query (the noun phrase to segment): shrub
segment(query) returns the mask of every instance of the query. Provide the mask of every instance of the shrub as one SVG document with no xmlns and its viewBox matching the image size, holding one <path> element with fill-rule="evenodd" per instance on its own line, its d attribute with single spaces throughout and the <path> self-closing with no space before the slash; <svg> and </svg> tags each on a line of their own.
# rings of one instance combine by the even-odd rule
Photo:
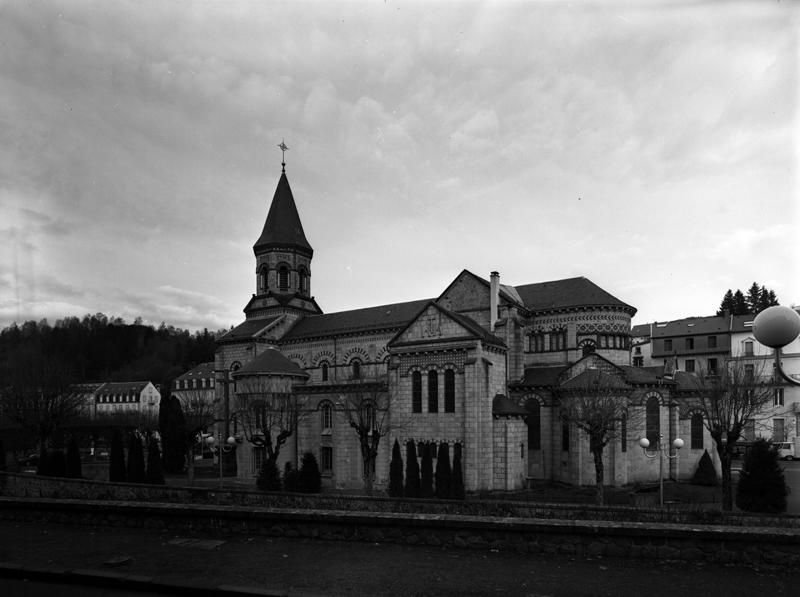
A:
<svg viewBox="0 0 800 597">
<path fill-rule="evenodd" d="M 751 512 L 777 513 L 786 511 L 788 490 L 776 450 L 771 447 L 766 440 L 760 439 L 753 443 L 751 450 L 745 455 L 737 488 L 736 504 L 741 510 Z"/>
<path fill-rule="evenodd" d="M 433 485 L 433 480 L 432 449 L 431 444 L 427 442 L 421 442 L 421 449 L 422 453 L 421 472 L 420 497 L 425 498 L 430 498 L 434 496 Z"/>
<path fill-rule="evenodd" d="M 317 493 L 321 492 L 321 475 L 316 457 L 312 452 L 305 452 L 302 456 L 298 479 L 298 488 L 300 492 L 307 493 Z"/>
<path fill-rule="evenodd" d="M 113 430 L 110 446 L 109 463 L 109 482 L 124 482 L 126 478 L 126 471 L 125 458 L 122 434 L 118 428 Z"/>
<path fill-rule="evenodd" d="M 298 492 L 298 472 L 291 462 L 287 461 L 284 466 L 283 481 L 283 489 L 287 492 Z"/>
<path fill-rule="evenodd" d="M 146 483 L 164 485 L 165 481 L 163 472 L 161 456 L 157 440 L 153 437 L 151 437 L 148 444 L 148 448 L 146 474 Z"/>
<path fill-rule="evenodd" d="M 411 498 L 417 498 L 420 494 L 420 473 L 415 442 L 412 438 L 406 445 L 406 469 L 404 495 Z"/>
<path fill-rule="evenodd" d="M 392 457 L 390 463 L 390 475 L 388 492 L 391 497 L 403 497 L 403 463 L 399 443 L 396 438 L 392 450 Z"/>
<path fill-rule="evenodd" d="M 144 452 L 141 440 L 135 432 L 130 434 L 129 443 L 128 459 L 127 468 L 127 480 L 132 483 L 146 483 L 146 476 L 144 456 Z"/>
<path fill-rule="evenodd" d="M 461 443 L 455 443 L 454 448 L 453 463 L 450 490 L 450 499 L 463 500 L 465 499 L 465 491 L 463 479 L 463 474 L 461 458 L 462 448 Z"/>
<path fill-rule="evenodd" d="M 47 452 L 44 458 L 44 464 L 41 475 L 56 477 L 66 477 L 66 458 L 64 452 L 61 450 L 52 450 Z"/>
<path fill-rule="evenodd" d="M 257 484 L 258 488 L 264 491 L 281 491 L 281 481 L 279 472 L 275 461 L 271 459 L 264 459 L 261 466 L 257 479 Z"/>
<path fill-rule="evenodd" d="M 80 453 L 77 439 L 73 437 L 69 441 L 67 446 L 66 461 L 66 476 L 69 478 L 82 478 L 82 470 Z"/>
<path fill-rule="evenodd" d="M 704 450 L 704 453 L 700 459 L 696 470 L 691 480 L 692 484 L 704 486 L 718 486 L 718 479 L 717 474 L 710 456 L 707 450 Z"/>
<path fill-rule="evenodd" d="M 435 494 L 438 499 L 448 499 L 450 496 L 451 472 L 449 453 L 449 446 L 447 442 L 443 442 L 439 444 L 436 467 L 435 482 L 436 480 Z"/>
</svg>

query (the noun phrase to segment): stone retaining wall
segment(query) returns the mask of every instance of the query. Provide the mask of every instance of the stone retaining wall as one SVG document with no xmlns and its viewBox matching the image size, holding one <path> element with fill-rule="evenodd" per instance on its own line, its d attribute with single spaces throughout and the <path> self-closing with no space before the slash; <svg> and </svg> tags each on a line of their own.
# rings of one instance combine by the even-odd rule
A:
<svg viewBox="0 0 800 597">
<path fill-rule="evenodd" d="M 717 526 L 696 527 L 676 524 L 553 520 L 449 515 L 357 512 L 176 504 L 153 504 L 84 500 L 25 499 L 2 497 L 0 501 L 0 519 L 74 524 L 168 529 L 183 532 L 301 537 L 328 540 L 383 542 L 412 545 L 419 544 L 452 548 L 490 549 L 589 557 L 599 556 L 748 564 L 800 566 L 800 532 L 794 529 Z"/>
<path fill-rule="evenodd" d="M 589 504 L 551 504 L 526 501 L 496 500 L 469 500 L 463 501 L 415 499 L 407 500 L 390 498 L 329 494 L 314 494 L 269 493 L 257 491 L 133 484 L 43 477 L 29 474 L 0 473 L 0 495 L 23 498 L 46 498 L 243 506 L 276 508 L 432 514 L 515 517 L 543 519 L 674 523 L 698 525 L 756 526 L 800 529 L 800 516 L 784 515 L 772 516 L 737 513 L 724 513 L 718 509 L 701 509 L 689 504 L 669 504 L 664 510 L 654 507 L 596 506 Z"/>
</svg>

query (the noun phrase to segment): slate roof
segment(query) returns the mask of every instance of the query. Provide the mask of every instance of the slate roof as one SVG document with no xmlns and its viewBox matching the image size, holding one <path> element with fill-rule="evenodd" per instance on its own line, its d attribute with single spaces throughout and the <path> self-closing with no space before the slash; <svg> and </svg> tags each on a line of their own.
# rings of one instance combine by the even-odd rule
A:
<svg viewBox="0 0 800 597">
<path fill-rule="evenodd" d="M 130 382 L 108 382 L 102 385 L 102 387 L 97 390 L 96 394 L 101 395 L 121 394 L 132 393 L 138 395 L 151 382 L 147 381 L 134 381 Z"/>
<path fill-rule="evenodd" d="M 496 416 L 523 416 L 528 414 L 525 408 L 517 404 L 512 400 L 502 394 L 498 394 L 493 398 L 492 410 L 492 414 Z"/>
<path fill-rule="evenodd" d="M 490 344 L 503 347 L 506 347 L 505 342 L 497 336 L 491 333 L 469 317 L 446 309 L 434 303 L 437 308 L 456 321 L 479 338 L 486 344 Z"/>
<path fill-rule="evenodd" d="M 313 250 L 306 238 L 292 193 L 285 172 L 283 172 L 277 185 L 261 235 L 254 245 L 254 252 L 259 253 L 261 249 L 272 248 L 290 248 L 299 249 L 310 257 L 313 255 Z"/>
<path fill-rule="evenodd" d="M 633 313 L 637 312 L 635 308 L 621 301 L 583 276 L 567 279 L 530 284 L 514 287 L 528 309 L 534 311 L 547 311 L 572 307 L 601 306 L 609 306 L 622 308 Z"/>
<path fill-rule="evenodd" d="M 212 361 L 200 364 L 176 378 L 176 380 L 191 379 L 201 379 L 214 377 L 214 362 Z"/>
<path fill-rule="evenodd" d="M 425 299 L 333 313 L 316 315 L 309 315 L 302 318 L 287 332 L 282 341 L 291 341 L 315 337 L 320 337 L 351 333 L 361 333 L 376 330 L 402 328 L 412 320 L 431 299 Z"/>
<path fill-rule="evenodd" d="M 666 322 L 654 322 L 652 325 L 652 338 L 657 338 L 681 336 L 715 334 L 728 333 L 730 324 L 728 317 L 718 316 L 708 316 L 706 317 L 692 317 Z"/>
<path fill-rule="evenodd" d="M 559 366 L 533 367 L 525 369 L 523 379 L 509 384 L 511 386 L 540 387 L 547 387 L 557 385 L 559 377 L 566 367 L 562 365 Z"/>
<path fill-rule="evenodd" d="M 290 360 L 277 349 L 273 347 L 269 347 L 263 352 L 250 362 L 234 373 L 234 377 L 250 374 L 260 374 L 287 375 L 304 377 L 308 377 L 308 374 L 302 370 L 299 366 Z"/>
<path fill-rule="evenodd" d="M 238 341 L 246 339 L 254 338 L 257 333 L 261 331 L 281 317 L 280 315 L 267 318 L 248 319 L 228 332 L 216 341 L 223 342 Z"/>
<path fill-rule="evenodd" d="M 513 387 L 553 387 L 559 384 L 561 374 L 570 366 L 532 367 L 525 369 L 523 380 L 508 384 Z M 624 365 L 615 365 L 623 374 L 627 382 L 636 385 L 656 385 L 660 383 L 673 383 L 668 379 L 664 379 L 664 366 L 644 367 L 636 367 Z M 569 387 L 569 381 L 565 386 Z M 582 377 L 578 375 L 576 379 Z"/>
</svg>

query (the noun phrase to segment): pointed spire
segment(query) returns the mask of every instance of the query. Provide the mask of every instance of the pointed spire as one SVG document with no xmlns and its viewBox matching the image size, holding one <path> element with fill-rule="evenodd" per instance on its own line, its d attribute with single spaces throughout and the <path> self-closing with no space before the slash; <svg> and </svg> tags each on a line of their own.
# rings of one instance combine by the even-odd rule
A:
<svg viewBox="0 0 800 597">
<path fill-rule="evenodd" d="M 261 235 L 253 247 L 256 255 L 266 249 L 295 249 L 311 257 L 313 254 L 313 250 L 306 238 L 288 180 L 284 171 L 282 171 Z"/>
</svg>

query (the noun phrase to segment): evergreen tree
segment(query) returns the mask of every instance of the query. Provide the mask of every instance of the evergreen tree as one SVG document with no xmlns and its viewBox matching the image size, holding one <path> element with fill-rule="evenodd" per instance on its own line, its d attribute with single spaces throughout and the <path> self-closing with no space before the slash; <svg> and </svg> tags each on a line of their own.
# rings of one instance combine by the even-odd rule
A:
<svg viewBox="0 0 800 597">
<path fill-rule="evenodd" d="M 454 443 L 454 449 L 452 475 L 450 491 L 450 499 L 465 500 L 465 490 L 463 478 L 463 472 L 461 456 L 462 454 L 462 447 L 460 443 Z"/>
<path fill-rule="evenodd" d="M 82 471 L 81 460 L 78 442 L 75 437 L 71 437 L 67 445 L 66 462 L 66 476 L 69 478 L 82 478 Z"/>
<path fill-rule="evenodd" d="M 760 297 L 762 289 L 757 282 L 753 282 L 751 286 L 748 290 L 745 299 L 747 307 L 747 313 L 751 314 L 755 314 L 759 311 Z"/>
<path fill-rule="evenodd" d="M 144 454 L 143 446 L 141 440 L 137 434 L 134 432 L 130 434 L 129 441 L 128 459 L 127 466 L 127 481 L 133 483 L 146 483 L 147 479 L 146 476 Z"/>
<path fill-rule="evenodd" d="M 717 474 L 710 456 L 707 450 L 704 450 L 704 454 L 699 461 L 697 468 L 692 478 L 691 483 L 696 485 L 709 486 L 718 486 L 718 479 Z"/>
<path fill-rule="evenodd" d="M 298 479 L 298 487 L 300 492 L 307 493 L 317 493 L 321 492 L 321 476 L 317 460 L 315 456 L 312 452 L 305 452 L 302 456 Z"/>
<path fill-rule="evenodd" d="M 740 474 L 736 498 L 736 504 L 741 510 L 749 512 L 780 513 L 786 511 L 788 490 L 782 469 L 779 463 L 777 451 L 765 440 L 759 439 L 753 444 L 751 449 L 745 456 Z"/>
<path fill-rule="evenodd" d="M 419 463 L 417 457 L 416 445 L 412 438 L 406 443 L 406 469 L 404 495 L 411 498 L 417 498 L 420 494 L 420 476 Z"/>
<path fill-rule="evenodd" d="M 265 458 L 262 463 L 257 479 L 257 487 L 264 491 L 281 491 L 281 483 L 280 474 L 276 462 L 272 459 Z"/>
<path fill-rule="evenodd" d="M 161 432 L 163 453 L 162 458 L 165 471 L 169 473 L 176 474 L 183 472 L 186 460 L 186 429 L 184 416 L 179 400 L 174 396 L 169 396 L 164 414 L 163 425 Z"/>
<path fill-rule="evenodd" d="M 735 315 L 745 315 L 749 312 L 746 299 L 742 291 L 737 289 L 737 290 L 734 294 L 734 308 L 732 314 Z"/>
<path fill-rule="evenodd" d="M 126 466 L 122 433 L 118 428 L 113 431 L 110 445 L 109 462 L 109 482 L 124 482 L 126 478 Z"/>
<path fill-rule="evenodd" d="M 298 472 L 291 462 L 287 461 L 284 466 L 283 481 L 283 490 L 287 492 L 298 492 Z"/>
<path fill-rule="evenodd" d="M 43 475 L 54 477 L 66 477 L 66 458 L 64 452 L 61 450 L 51 450 L 46 452 L 44 459 L 45 463 L 43 469 Z"/>
<path fill-rule="evenodd" d="M 421 449 L 422 453 L 421 472 L 420 497 L 425 498 L 430 498 L 434 496 L 433 481 L 433 476 L 432 451 L 431 444 L 427 442 L 421 442 Z"/>
<path fill-rule="evenodd" d="M 396 438 L 392 450 L 392 457 L 390 463 L 390 475 L 388 492 L 390 497 L 402 497 L 403 493 L 403 463 L 399 443 Z"/>
<path fill-rule="evenodd" d="M 146 483 L 153 484 L 164 485 L 165 482 L 162 465 L 162 460 L 158 444 L 158 442 L 155 437 L 151 437 L 148 444 L 147 464 L 146 473 Z"/>
<path fill-rule="evenodd" d="M 725 294 L 723 298 L 719 308 L 716 314 L 717 316 L 721 316 L 725 315 L 726 310 L 729 314 L 733 314 L 735 309 L 734 297 L 731 289 L 728 289 Z"/>
<path fill-rule="evenodd" d="M 436 484 L 435 491 L 436 497 L 440 499 L 448 499 L 450 496 L 451 474 L 451 470 L 449 454 L 449 446 L 447 442 L 439 443 L 435 477 Z"/>
<path fill-rule="evenodd" d="M 40 476 L 49 476 L 48 464 L 49 464 L 47 451 L 43 446 L 39 452 L 39 456 L 37 460 L 37 467 L 36 474 Z"/>
</svg>

